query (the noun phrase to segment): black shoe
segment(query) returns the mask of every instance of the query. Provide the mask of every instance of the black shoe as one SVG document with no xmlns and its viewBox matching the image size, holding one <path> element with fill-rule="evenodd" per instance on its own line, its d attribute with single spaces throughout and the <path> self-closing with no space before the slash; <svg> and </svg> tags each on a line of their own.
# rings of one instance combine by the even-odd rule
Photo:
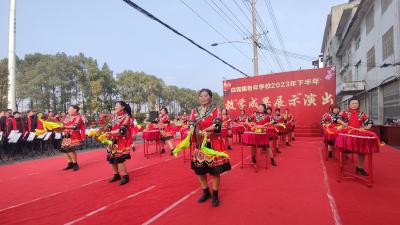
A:
<svg viewBox="0 0 400 225">
<path fill-rule="evenodd" d="M 198 203 L 202 203 L 204 202 L 211 197 L 211 195 L 209 189 L 210 188 L 205 188 L 204 190 L 203 188 L 203 193 L 198 200 Z"/>
<path fill-rule="evenodd" d="M 79 169 L 79 167 L 77 163 L 73 163 L 73 169 L 74 171 L 78 171 Z"/>
<path fill-rule="evenodd" d="M 70 162 L 66 165 L 68 166 L 63 169 L 65 170 L 69 170 L 73 168 L 73 164 L 74 163 Z"/>
<path fill-rule="evenodd" d="M 269 159 L 271 160 L 271 165 L 276 167 L 277 165 L 274 159 L 274 158 Z"/>
<path fill-rule="evenodd" d="M 287 147 L 288 146 L 291 146 L 289 142 L 286 142 Z"/>
<path fill-rule="evenodd" d="M 165 148 L 161 149 L 161 154 L 164 154 L 165 153 L 165 149 L 163 149 Z"/>
<path fill-rule="evenodd" d="M 123 185 L 129 182 L 129 176 L 128 175 L 124 175 L 121 180 L 120 183 L 120 185 Z"/>
<path fill-rule="evenodd" d="M 114 174 L 112 178 L 109 182 L 111 183 L 121 179 L 121 176 L 118 174 Z"/>
<path fill-rule="evenodd" d="M 334 152 L 330 151 L 328 153 L 328 158 L 333 158 L 333 153 Z"/>
<path fill-rule="evenodd" d="M 368 176 L 369 174 L 363 169 L 365 168 L 356 167 L 356 172 L 357 174 L 361 174 L 363 176 Z"/>
<path fill-rule="evenodd" d="M 171 149 L 171 151 L 170 155 L 173 156 L 173 153 L 174 149 Z"/>
<path fill-rule="evenodd" d="M 227 148 L 228 150 L 232 150 L 232 148 L 229 144 Z"/>
<path fill-rule="evenodd" d="M 212 201 L 212 206 L 215 207 L 219 206 L 220 202 L 219 203 L 218 192 L 219 191 L 213 190 Z"/>
<path fill-rule="evenodd" d="M 282 152 L 278 149 L 280 148 L 276 148 L 276 152 L 279 153 L 280 153 Z"/>
<path fill-rule="evenodd" d="M 252 163 L 255 164 L 256 164 L 256 156 L 252 156 Z"/>
</svg>

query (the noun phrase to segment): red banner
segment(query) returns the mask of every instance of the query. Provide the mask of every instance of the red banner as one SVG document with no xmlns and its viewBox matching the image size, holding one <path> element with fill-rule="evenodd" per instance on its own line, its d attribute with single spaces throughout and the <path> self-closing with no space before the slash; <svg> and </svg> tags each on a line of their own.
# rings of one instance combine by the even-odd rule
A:
<svg viewBox="0 0 400 225">
<path fill-rule="evenodd" d="M 336 75 L 335 67 L 327 68 L 304 70 L 279 73 L 229 80 L 223 81 L 224 99 L 224 104 L 230 115 L 235 119 L 243 108 L 248 116 L 256 111 L 259 104 L 263 103 L 270 106 L 274 109 L 280 107 L 282 115 L 287 107 L 294 116 L 296 121 L 296 125 L 303 126 L 315 126 L 319 125 L 321 117 L 335 101 Z"/>
</svg>

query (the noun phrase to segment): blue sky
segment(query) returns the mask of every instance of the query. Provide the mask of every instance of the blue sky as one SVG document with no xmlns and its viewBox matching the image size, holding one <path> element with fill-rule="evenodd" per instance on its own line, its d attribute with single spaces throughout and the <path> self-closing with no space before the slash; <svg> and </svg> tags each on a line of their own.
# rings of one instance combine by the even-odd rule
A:
<svg viewBox="0 0 400 225">
<path fill-rule="evenodd" d="M 17 0 L 17 55 L 21 57 L 26 54 L 38 52 L 52 54 L 59 52 L 65 52 L 70 55 L 81 53 L 97 59 L 100 64 L 107 62 L 115 74 L 126 69 L 145 72 L 162 78 L 167 84 L 196 89 L 207 87 L 222 94 L 222 80 L 242 77 L 239 73 L 228 67 L 165 28 L 136 11 L 121 0 Z M 318 56 L 320 49 L 326 17 L 333 5 L 347 2 L 343 0 L 270 0 L 274 10 L 277 22 L 287 50 L 293 52 L 311 56 Z M 210 44 L 226 41 L 178 0 L 137 0 L 133 1 L 206 48 L 248 74 L 252 74 L 253 69 L 252 62 L 228 43 L 211 48 Z M 243 2 L 248 0 L 183 0 L 209 22 L 230 41 L 242 40 L 244 36 L 223 20 L 210 6 L 214 2 L 234 20 L 229 11 L 223 6 L 222 1 L 250 31 L 250 16 Z M 8 40 L 9 0 L 0 0 L 0 59 L 7 56 Z M 281 48 L 268 13 L 265 0 L 257 0 L 258 13 L 269 31 L 268 35 L 276 48 Z M 281 71 L 272 55 L 266 52 L 266 56 L 260 59 L 260 74 Z M 292 69 L 311 68 L 311 62 L 291 58 Z M 252 49 L 250 45 L 240 43 L 235 46 L 252 58 Z M 279 55 L 281 63 L 285 66 L 284 70 L 290 70 L 283 56 Z M 245 18 L 239 8 L 235 5 L 235 1 L 247 15 Z"/>
</svg>

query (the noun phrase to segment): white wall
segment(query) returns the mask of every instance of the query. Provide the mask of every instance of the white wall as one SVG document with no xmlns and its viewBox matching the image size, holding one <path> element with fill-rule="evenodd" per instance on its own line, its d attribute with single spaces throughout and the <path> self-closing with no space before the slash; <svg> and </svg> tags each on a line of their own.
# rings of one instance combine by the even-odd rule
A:
<svg viewBox="0 0 400 225">
<path fill-rule="evenodd" d="M 366 35 L 366 23 L 365 17 L 361 24 L 360 31 L 361 41 L 358 50 L 355 49 L 355 43 L 353 39 L 351 48 L 354 53 L 352 53 L 351 67 L 352 69 L 353 80 L 366 80 L 366 89 L 368 90 L 377 86 L 384 80 L 389 77 L 399 73 L 399 68 L 394 67 L 380 68 L 379 66 L 385 63 L 391 63 L 398 62 L 400 58 L 399 12 L 400 1 L 394 0 L 382 16 L 381 9 L 381 0 L 375 0 L 373 5 L 374 11 L 374 28 Z M 394 54 L 383 61 L 382 52 L 382 37 L 391 26 L 393 26 L 394 32 Z M 368 71 L 367 70 L 367 53 L 373 46 L 375 47 L 375 57 L 376 67 Z M 356 69 L 354 65 L 360 60 L 361 60 L 360 78 L 356 79 Z"/>
</svg>

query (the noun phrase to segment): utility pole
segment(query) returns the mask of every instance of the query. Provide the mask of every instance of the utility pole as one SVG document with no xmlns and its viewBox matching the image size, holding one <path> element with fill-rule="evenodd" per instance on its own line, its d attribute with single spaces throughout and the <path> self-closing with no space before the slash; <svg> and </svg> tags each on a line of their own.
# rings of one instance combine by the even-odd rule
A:
<svg viewBox="0 0 400 225">
<path fill-rule="evenodd" d="M 258 68 L 258 46 L 257 39 L 256 14 L 256 0 L 251 0 L 252 10 L 252 21 L 253 33 L 252 37 L 253 47 L 253 56 L 254 72 L 254 76 L 255 76 L 259 75 Z"/>
<path fill-rule="evenodd" d="M 15 79 L 16 68 L 15 49 L 15 45 L 16 23 L 16 0 L 10 0 L 10 7 L 9 28 L 9 41 L 8 62 L 8 108 L 13 110 L 14 112 L 16 109 L 16 100 Z"/>
</svg>

